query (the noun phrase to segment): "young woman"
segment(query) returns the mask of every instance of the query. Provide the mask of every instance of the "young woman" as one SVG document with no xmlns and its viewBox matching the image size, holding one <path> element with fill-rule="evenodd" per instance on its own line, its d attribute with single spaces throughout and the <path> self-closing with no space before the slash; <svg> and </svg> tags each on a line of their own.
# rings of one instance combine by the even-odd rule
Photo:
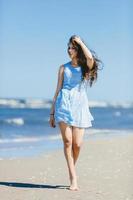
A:
<svg viewBox="0 0 133 200">
<path fill-rule="evenodd" d="M 76 174 L 75 165 L 78 158 L 81 147 L 83 141 L 84 129 L 92 126 L 91 121 L 94 119 L 89 110 L 87 92 L 88 82 L 91 87 L 92 82 L 96 80 L 98 67 L 100 60 L 96 58 L 95 54 L 90 51 L 82 40 L 79 36 L 73 36 L 69 39 L 68 48 L 68 53 L 70 57 L 70 62 L 60 66 L 58 74 L 58 82 L 55 94 L 53 100 L 53 102 L 50 114 L 50 118 L 49 122 L 51 127 L 55 127 L 58 122 L 64 145 L 64 152 L 69 172 L 70 181 L 70 185 L 69 190 L 78 190 L 77 178 Z"/>
</svg>

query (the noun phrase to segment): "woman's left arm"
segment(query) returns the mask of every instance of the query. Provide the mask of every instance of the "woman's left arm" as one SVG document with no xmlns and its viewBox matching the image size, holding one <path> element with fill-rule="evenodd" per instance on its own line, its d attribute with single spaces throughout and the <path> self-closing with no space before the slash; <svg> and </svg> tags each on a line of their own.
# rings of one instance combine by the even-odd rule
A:
<svg viewBox="0 0 133 200">
<path fill-rule="evenodd" d="M 84 53 L 87 60 L 87 66 L 91 69 L 93 67 L 94 61 L 92 54 L 90 51 L 80 38 L 81 37 L 75 37 L 74 40 L 75 41 L 80 45 Z"/>
</svg>

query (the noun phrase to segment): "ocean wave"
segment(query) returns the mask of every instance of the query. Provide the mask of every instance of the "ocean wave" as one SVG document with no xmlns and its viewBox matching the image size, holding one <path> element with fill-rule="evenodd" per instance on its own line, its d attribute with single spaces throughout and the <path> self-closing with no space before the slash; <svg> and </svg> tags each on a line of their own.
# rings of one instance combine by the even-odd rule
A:
<svg viewBox="0 0 133 200">
<path fill-rule="evenodd" d="M 99 107 L 104 108 L 108 107 L 121 108 L 133 108 L 133 102 L 113 102 L 99 101 L 89 101 L 89 106 L 92 107 Z"/>
<path fill-rule="evenodd" d="M 52 135 L 50 134 L 46 136 L 24 137 L 23 136 L 18 138 L 17 137 L 15 138 L 6 138 L 0 139 L 0 144 L 15 143 L 32 143 L 44 141 L 48 141 L 48 140 L 52 141 L 61 140 L 61 134 Z M 87 136 L 96 135 L 107 134 L 107 135 L 110 134 L 116 135 L 119 134 L 133 134 L 133 131 L 131 130 L 125 130 L 109 129 L 95 129 L 91 128 L 89 129 L 90 130 L 86 129 L 85 134 Z"/>
<path fill-rule="evenodd" d="M 45 138 L 43 137 L 24 137 L 20 138 L 14 138 L 4 139 L 0 139 L 0 143 L 2 144 L 11 143 L 25 143 L 28 142 L 26 143 L 31 142 L 37 142 L 42 140 L 43 139 Z"/>
<path fill-rule="evenodd" d="M 0 126 L 1 124 L 4 125 L 2 124 L 8 125 L 6 124 L 11 125 L 21 126 L 26 125 L 30 126 L 34 125 L 35 127 L 35 125 L 39 126 L 43 126 L 48 123 L 49 117 L 39 118 L 41 119 L 36 118 L 38 119 L 31 118 L 27 119 L 25 116 L 25 118 L 17 117 L 19 118 L 14 118 L 0 119 Z"/>
<path fill-rule="evenodd" d="M 5 119 L 4 121 L 9 124 L 14 124 L 20 126 L 24 125 L 24 119 L 22 118 L 12 118 L 10 119 Z"/>
<path fill-rule="evenodd" d="M 39 108 L 50 108 L 52 104 L 52 101 L 51 100 L 35 99 L 27 98 L 29 99 L 7 99 L 2 98 L 1 100 L 0 98 L 0 107 L 18 108 L 34 108 L 32 109 Z M 114 107 L 118 108 L 116 107 L 127 108 L 133 108 L 133 102 L 115 102 L 99 101 L 88 101 L 90 107 Z"/>
<path fill-rule="evenodd" d="M 52 136 L 46 136 L 32 137 L 26 137 L 12 138 L 7 138 L 9 139 L 6 138 L 0 139 L 0 144 L 15 143 L 33 143 L 41 141 L 52 140 L 60 140 L 61 139 L 61 135 L 54 135 Z"/>
<path fill-rule="evenodd" d="M 0 99 L 0 107 L 4 107 L 15 108 L 23 108 L 21 109 L 26 108 L 50 108 L 51 106 L 51 101 L 47 101 L 42 99 Z"/>
</svg>

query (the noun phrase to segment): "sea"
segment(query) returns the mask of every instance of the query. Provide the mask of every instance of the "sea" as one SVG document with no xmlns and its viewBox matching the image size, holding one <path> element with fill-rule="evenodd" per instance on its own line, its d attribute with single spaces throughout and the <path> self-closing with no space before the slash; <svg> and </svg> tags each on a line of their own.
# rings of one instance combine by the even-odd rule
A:
<svg viewBox="0 0 133 200">
<path fill-rule="evenodd" d="M 38 99 L 25 99 L 5 98 L 1 98 L 0 101 L 0 159 L 12 159 L 20 157 L 23 157 L 43 155 L 50 151 L 52 151 L 63 148 L 63 145 L 59 128 L 58 123 L 54 129 L 49 126 L 49 117 L 51 105 L 51 100 Z M 85 130 L 84 140 L 103 138 L 101 137 L 111 137 L 125 135 L 129 134 L 133 134 L 133 102 L 109 102 L 101 101 L 103 102 L 89 101 L 90 111 L 94 118 L 94 121 L 92 121 L 92 127 Z"/>
</svg>

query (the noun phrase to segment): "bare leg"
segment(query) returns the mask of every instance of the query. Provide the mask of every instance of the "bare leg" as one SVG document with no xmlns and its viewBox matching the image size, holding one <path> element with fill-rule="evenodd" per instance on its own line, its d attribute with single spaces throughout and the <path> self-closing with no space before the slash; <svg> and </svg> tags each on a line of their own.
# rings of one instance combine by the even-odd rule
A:
<svg viewBox="0 0 133 200">
<path fill-rule="evenodd" d="M 72 127 L 72 147 L 73 153 L 74 163 L 75 165 L 78 158 L 82 144 L 83 143 L 84 129 L 82 128 Z"/>
<path fill-rule="evenodd" d="M 69 172 L 70 180 L 70 190 L 76 190 L 78 189 L 77 182 L 76 172 L 75 169 L 73 156 L 72 149 L 72 127 L 63 122 L 60 122 L 59 125 L 61 132 L 62 137 L 64 145 L 64 152 L 67 163 L 68 168 Z"/>
</svg>

